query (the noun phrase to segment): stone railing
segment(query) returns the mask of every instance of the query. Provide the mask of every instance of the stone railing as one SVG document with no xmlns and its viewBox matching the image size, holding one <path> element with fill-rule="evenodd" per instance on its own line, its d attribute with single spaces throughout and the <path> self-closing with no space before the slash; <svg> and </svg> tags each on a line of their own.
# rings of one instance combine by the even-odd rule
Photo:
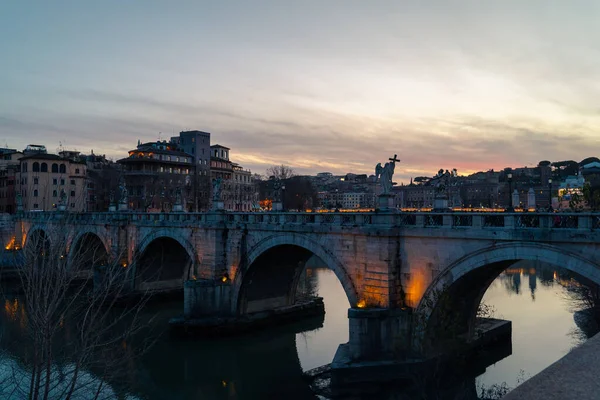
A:
<svg viewBox="0 0 600 400">
<path fill-rule="evenodd" d="M 90 213 L 27 212 L 16 215 L 17 219 L 35 222 L 47 222 L 58 221 L 75 224 L 102 223 L 141 223 L 179 225 L 221 223 L 237 225 L 242 224 L 265 225 L 312 225 L 354 227 L 377 225 L 393 227 L 445 229 L 465 229 L 470 228 L 489 229 L 600 229 L 600 213 L 495 213 L 455 212 L 444 213 L 428 212 L 395 212 L 391 213 L 363 212 L 319 213 L 297 212 L 253 212 L 249 213 L 235 212 L 177 213 L 112 212 Z"/>
</svg>

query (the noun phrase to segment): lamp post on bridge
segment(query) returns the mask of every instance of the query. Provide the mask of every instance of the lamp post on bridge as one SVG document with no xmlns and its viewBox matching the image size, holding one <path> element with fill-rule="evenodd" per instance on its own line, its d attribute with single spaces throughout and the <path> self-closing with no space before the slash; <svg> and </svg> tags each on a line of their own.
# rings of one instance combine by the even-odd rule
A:
<svg viewBox="0 0 600 400">
<path fill-rule="evenodd" d="M 552 180 L 550 177 L 548 180 L 548 200 L 549 202 L 548 207 L 548 211 L 552 212 L 553 211 L 552 202 Z"/>
<path fill-rule="evenodd" d="M 509 185 L 508 196 L 509 204 L 506 210 L 509 212 L 513 212 L 514 210 L 514 208 L 512 202 L 512 177 L 513 177 L 511 172 L 510 171 L 507 175 L 508 187 Z"/>
</svg>

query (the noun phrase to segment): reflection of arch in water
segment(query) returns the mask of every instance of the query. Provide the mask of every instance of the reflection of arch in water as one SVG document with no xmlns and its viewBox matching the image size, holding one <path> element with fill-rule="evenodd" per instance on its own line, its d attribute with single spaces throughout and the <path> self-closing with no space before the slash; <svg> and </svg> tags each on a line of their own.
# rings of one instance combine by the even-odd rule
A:
<svg viewBox="0 0 600 400">
<path fill-rule="evenodd" d="M 203 398 L 294 399 L 312 399 L 312 393 L 302 375 L 302 371 L 296 350 L 295 337 L 298 332 L 316 329 L 322 326 L 323 316 L 283 327 L 255 334 L 219 339 L 184 340 L 164 334 L 136 363 L 135 367 L 141 369 L 135 379 L 138 386 L 132 391 L 142 397 L 185 399 L 198 397 L 199 392 Z M 155 321 L 162 326 L 166 326 L 167 321 Z M 130 385 L 124 384 L 125 391 L 130 389 Z M 170 368 L 164 368 L 166 362 Z"/>
<path fill-rule="evenodd" d="M 567 269 L 595 283 L 600 283 L 600 266 L 577 254 L 546 244 L 522 242 L 512 242 L 482 249 L 465 256 L 453 263 L 437 276 L 423 296 L 416 311 L 416 340 L 425 349 L 444 343 L 443 339 L 458 334 L 466 334 L 472 338 L 474 332 L 477 310 L 484 295 L 491 283 L 509 266 L 520 260 L 540 261 Z"/>
<path fill-rule="evenodd" d="M 249 251 L 245 261 L 237 272 L 233 284 L 232 311 L 237 314 L 257 312 L 288 306 L 295 303 L 298 279 L 306 264 L 311 257 L 316 256 L 330 269 L 334 272 L 342 285 L 350 304 L 354 305 L 358 302 L 358 297 L 352 281 L 345 268 L 334 255 L 320 244 L 303 235 L 295 234 L 285 234 L 266 238 Z"/>
<path fill-rule="evenodd" d="M 181 239 L 168 236 L 153 235 L 145 240 L 140 246 L 134 262 L 135 274 L 135 289 L 172 289 L 183 288 L 183 281 L 187 276 L 193 265 L 194 254 L 190 244 L 185 241 L 182 243 Z"/>
</svg>

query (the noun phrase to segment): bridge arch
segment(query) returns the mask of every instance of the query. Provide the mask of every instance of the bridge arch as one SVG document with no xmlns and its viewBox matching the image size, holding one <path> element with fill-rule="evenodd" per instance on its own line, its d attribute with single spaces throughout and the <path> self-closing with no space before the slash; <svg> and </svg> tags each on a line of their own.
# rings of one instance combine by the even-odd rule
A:
<svg viewBox="0 0 600 400">
<path fill-rule="evenodd" d="M 110 249 L 105 238 L 95 230 L 85 230 L 77 234 L 70 243 L 68 258 L 69 265 L 74 265 L 80 269 L 91 269 L 97 266 L 107 265 L 111 260 L 110 253 Z"/>
<path fill-rule="evenodd" d="M 295 299 L 295 292 L 298 279 L 306 261 L 314 255 L 321 259 L 329 269 L 334 272 L 341 284 L 351 306 L 356 306 L 359 298 L 353 282 L 345 267 L 334 254 L 323 245 L 303 234 L 285 233 L 286 234 L 273 235 L 263 239 L 250 249 L 239 264 L 233 280 L 232 313 L 239 314 L 255 311 L 262 311 L 262 306 L 252 308 L 248 306 L 249 285 L 255 281 L 269 282 L 271 290 L 276 289 L 278 285 L 283 285 L 277 294 L 287 297 L 279 303 L 279 306 L 288 305 Z M 288 265 L 279 266 L 281 261 L 284 257 L 289 261 Z M 265 306 L 265 310 L 273 307 Z"/>
<path fill-rule="evenodd" d="M 49 250 L 52 244 L 52 240 L 48 232 L 48 227 L 40 225 L 34 225 L 28 230 L 26 234 L 24 248 L 27 249 L 31 246 L 33 246 L 36 248 Z"/>
<path fill-rule="evenodd" d="M 457 331 L 443 325 L 450 321 L 464 333 L 472 336 L 478 307 L 485 293 L 493 281 L 509 266 L 519 261 L 540 261 L 567 269 L 592 282 L 600 283 L 600 265 L 576 253 L 551 245 L 532 242 L 510 242 L 481 249 L 464 256 L 449 265 L 433 280 L 423 295 L 416 309 L 416 345 L 422 349 L 432 348 L 432 344 L 427 340 L 437 340 L 440 332 L 456 335 Z"/>
<path fill-rule="evenodd" d="M 137 247 L 133 256 L 134 277 L 134 285 L 136 289 L 183 289 L 183 281 L 190 275 L 197 258 L 196 252 L 193 246 L 182 234 L 164 229 L 159 229 L 145 236 Z"/>
</svg>

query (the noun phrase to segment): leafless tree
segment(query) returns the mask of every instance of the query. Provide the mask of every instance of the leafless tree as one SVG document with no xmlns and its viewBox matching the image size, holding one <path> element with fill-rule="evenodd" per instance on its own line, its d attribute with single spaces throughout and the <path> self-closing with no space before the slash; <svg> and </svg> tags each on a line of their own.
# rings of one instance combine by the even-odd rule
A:
<svg viewBox="0 0 600 400">
<path fill-rule="evenodd" d="M 275 179 L 282 180 L 288 179 L 296 175 L 294 169 L 291 167 L 283 164 L 269 167 L 266 171 L 266 176 L 270 178 L 270 177 L 274 177 Z"/>
<path fill-rule="evenodd" d="M 0 387 L 0 398 L 19 398 L 36 400 L 85 398 L 90 399 L 117 398 L 108 382 L 122 381 L 128 370 L 133 359 L 146 349 L 149 342 L 132 339 L 151 321 L 144 321 L 140 313 L 149 298 L 144 292 L 124 303 L 123 298 L 130 294 L 131 268 L 119 257 L 110 257 L 101 243 L 91 242 L 85 245 L 69 242 L 69 233 L 64 228 L 68 224 L 63 224 L 43 227 L 45 233 L 33 234 L 20 251 L 22 258 L 17 271 L 20 292 L 17 316 L 20 330 L 18 340 L 20 367 L 13 366 L 10 379 Z"/>
</svg>

